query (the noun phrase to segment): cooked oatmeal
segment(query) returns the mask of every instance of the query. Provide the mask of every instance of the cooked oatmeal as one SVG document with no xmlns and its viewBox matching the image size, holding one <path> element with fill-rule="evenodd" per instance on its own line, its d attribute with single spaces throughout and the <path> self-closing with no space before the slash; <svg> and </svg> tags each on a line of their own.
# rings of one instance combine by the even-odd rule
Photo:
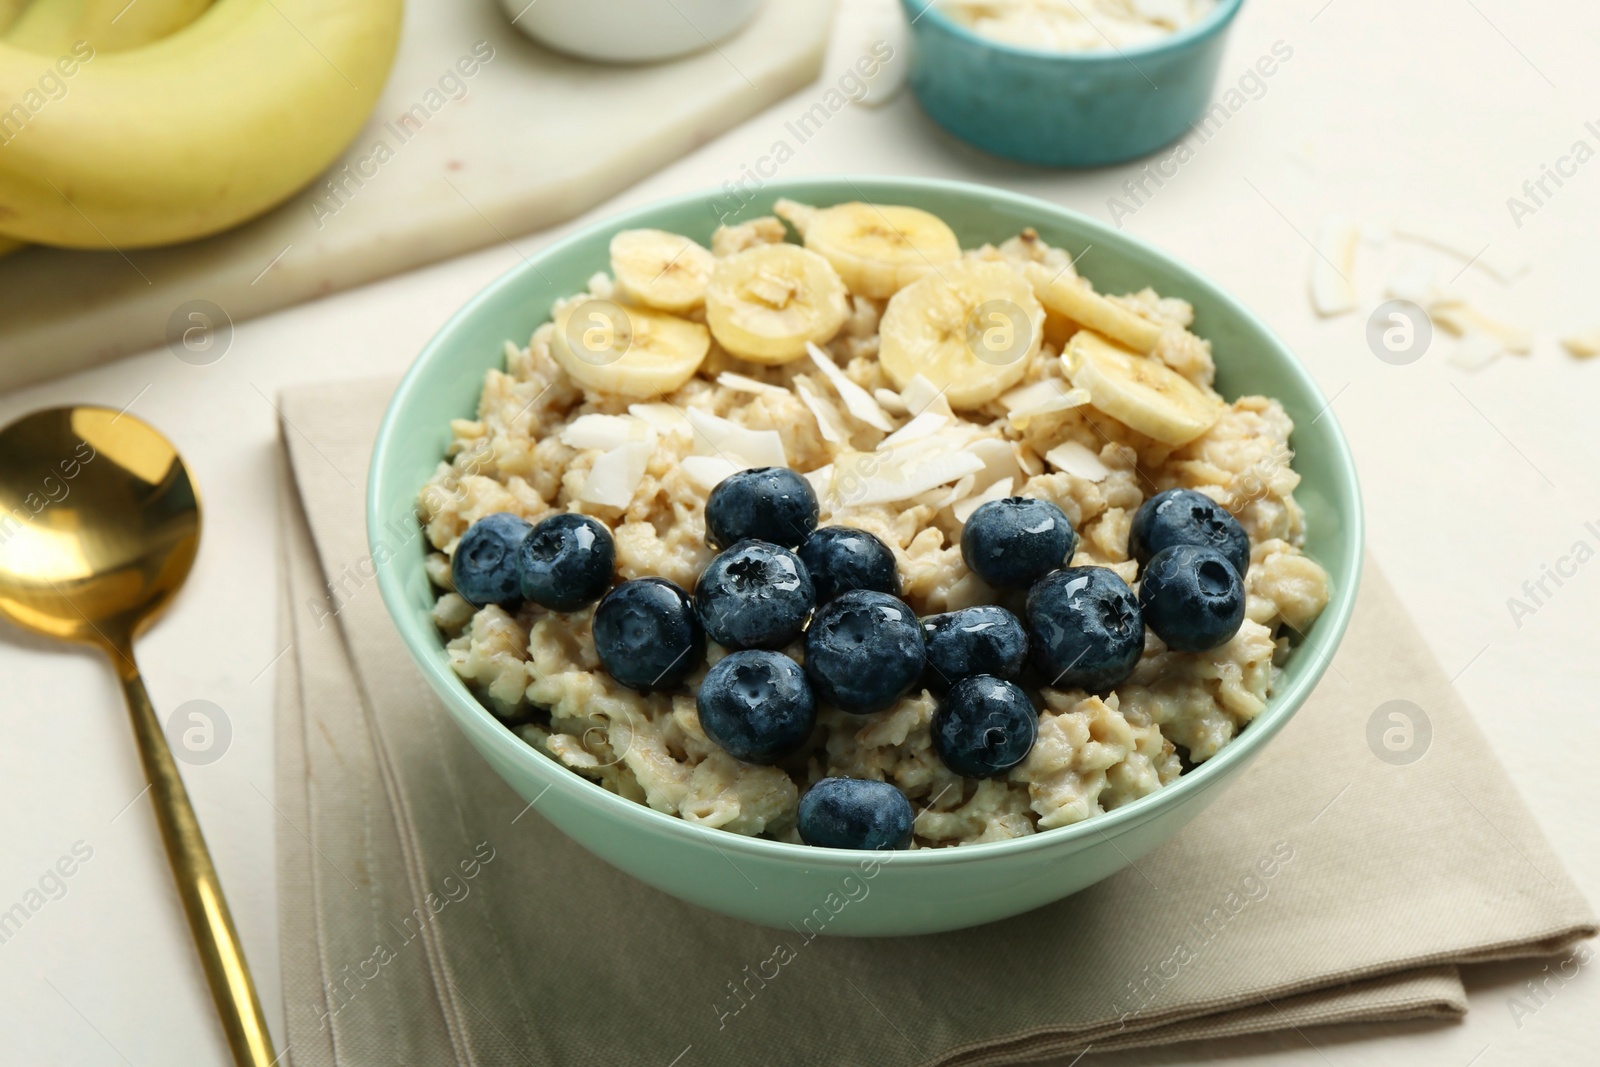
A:
<svg viewBox="0 0 1600 1067">
<path fill-rule="evenodd" d="M 985 37 L 1026 49 L 1068 52 L 1104 51 L 1150 44 L 1200 21 L 1215 8 L 1216 0 L 939 0 L 939 7 L 953 19 Z"/>
<path fill-rule="evenodd" d="M 620 378 L 617 391 L 591 384 L 622 370 L 600 366 L 583 387 L 558 362 L 559 329 L 599 301 L 634 307 L 626 264 L 590 279 L 587 292 L 559 301 L 525 346 L 506 343 L 504 369 L 487 372 L 476 418 L 454 420 L 448 455 L 418 499 L 430 545 L 429 575 L 441 591 L 434 613 L 455 670 L 528 744 L 617 794 L 695 823 L 795 842 L 798 797 L 821 777 L 875 778 L 898 785 L 916 808 L 914 848 L 1013 838 L 1082 821 L 1159 789 L 1216 753 L 1263 711 L 1285 657 L 1329 600 L 1327 573 L 1303 553 L 1304 516 L 1294 497 L 1290 419 L 1277 400 L 1251 395 L 1226 404 L 1214 390 L 1211 344 L 1193 334 L 1190 305 L 1149 291 L 1100 297 L 1067 256 L 1028 231 L 996 246 L 932 253 L 891 281 L 858 281 L 844 265 L 838 324 L 807 354 L 738 359 L 722 347 L 723 330 L 680 330 L 661 345 L 705 344 L 705 357 L 682 384 L 659 396 Z M 817 491 L 823 523 L 863 528 L 891 547 L 907 602 L 919 616 L 994 603 L 1021 614 L 1021 595 L 992 590 L 963 564 L 961 526 L 979 504 L 1015 495 L 1054 502 L 1080 535 L 1072 565 L 1108 567 L 1134 586 L 1139 567 L 1128 555 L 1130 520 L 1147 496 L 1176 487 L 1199 490 L 1234 514 L 1250 538 L 1246 620 L 1231 640 L 1207 653 L 1172 652 L 1151 632 L 1133 676 L 1109 693 L 1030 688 L 1041 711 L 1037 740 L 1026 760 L 996 779 L 966 780 L 949 771 L 934 750 L 930 729 L 938 698 L 920 687 L 880 714 L 856 715 L 821 705 L 810 744 L 774 767 L 740 763 L 702 732 L 694 698 L 701 678 L 727 652 L 711 643 L 704 665 L 674 692 L 645 694 L 620 686 L 602 670 L 591 635 L 594 607 L 564 614 L 530 604 L 476 609 L 451 588 L 450 556 L 472 522 L 505 511 L 533 520 L 569 509 L 597 517 L 613 531 L 618 578 L 664 577 L 690 591 L 716 551 L 708 546 L 703 512 L 709 490 L 734 469 L 777 465 L 800 471 Z M 879 357 L 886 311 L 954 278 L 1007 279 L 1025 330 L 1040 329 L 1011 365 L 980 370 L 1008 380 L 998 395 L 974 397 L 916 375 L 897 382 Z M 1073 353 L 1091 341 L 1185 383 L 1210 425 L 1181 446 L 1163 442 L 1101 409 L 1123 410 L 1075 365 Z M 762 218 L 718 230 L 696 269 L 702 289 L 729 259 L 772 245 L 795 249 L 780 218 Z M 778 211 L 812 242 L 815 210 L 781 201 Z M 705 302 L 685 309 L 684 289 L 669 294 L 684 325 L 705 324 Z M 803 660 L 800 642 L 783 651 Z"/>
</svg>

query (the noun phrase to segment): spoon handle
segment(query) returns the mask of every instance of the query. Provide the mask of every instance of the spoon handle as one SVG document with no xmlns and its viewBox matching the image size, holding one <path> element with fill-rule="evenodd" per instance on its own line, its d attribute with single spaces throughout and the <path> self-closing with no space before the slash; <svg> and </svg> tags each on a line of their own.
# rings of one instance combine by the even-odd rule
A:
<svg viewBox="0 0 1600 1067">
<path fill-rule="evenodd" d="M 255 987 L 212 861 L 180 775 L 129 647 L 113 654 L 124 691 L 140 756 L 150 787 L 156 818 L 192 933 L 235 1064 L 239 1067 L 271 1067 L 277 1061 Z"/>
</svg>

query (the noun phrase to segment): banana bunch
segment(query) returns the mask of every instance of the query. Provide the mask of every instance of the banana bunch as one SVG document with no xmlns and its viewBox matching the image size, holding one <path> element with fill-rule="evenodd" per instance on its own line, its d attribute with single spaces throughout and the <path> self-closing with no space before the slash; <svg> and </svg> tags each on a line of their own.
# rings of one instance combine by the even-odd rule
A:
<svg viewBox="0 0 1600 1067">
<path fill-rule="evenodd" d="M 80 248 L 136 248 L 194 239 L 228 229 L 282 202 L 326 169 L 353 138 L 374 107 L 393 60 L 401 26 L 402 0 L 137 0 L 0 0 L 0 243 L 6 239 Z"/>
</svg>

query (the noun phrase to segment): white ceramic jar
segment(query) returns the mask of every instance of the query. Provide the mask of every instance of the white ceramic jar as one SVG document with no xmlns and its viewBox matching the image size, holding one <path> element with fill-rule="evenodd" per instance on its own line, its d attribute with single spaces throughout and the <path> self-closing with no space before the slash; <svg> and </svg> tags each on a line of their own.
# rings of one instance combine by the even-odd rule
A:
<svg viewBox="0 0 1600 1067">
<path fill-rule="evenodd" d="M 706 48 L 734 34 L 753 17 L 762 0 L 531 0 L 500 0 L 501 5 L 519 30 L 548 47 L 586 59 L 608 62 L 642 62 L 671 58 Z"/>
</svg>

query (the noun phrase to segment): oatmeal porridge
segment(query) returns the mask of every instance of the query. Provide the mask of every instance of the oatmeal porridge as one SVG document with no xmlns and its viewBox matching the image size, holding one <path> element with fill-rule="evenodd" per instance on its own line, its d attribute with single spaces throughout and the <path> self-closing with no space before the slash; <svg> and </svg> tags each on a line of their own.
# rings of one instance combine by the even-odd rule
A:
<svg viewBox="0 0 1600 1067">
<path fill-rule="evenodd" d="M 1215 9 L 1216 0 L 938 0 L 941 11 L 984 37 L 1023 48 L 1046 51 L 1075 52 L 1104 51 L 1151 44 L 1197 23 Z"/>
<path fill-rule="evenodd" d="M 918 848 L 1002 840 L 1077 823 L 1156 791 L 1214 755 L 1264 710 L 1281 666 L 1329 600 L 1328 575 L 1306 554 L 1287 413 L 1272 397 L 1218 395 L 1210 343 L 1193 333 L 1190 305 L 1150 290 L 1105 296 L 1033 231 L 964 251 L 943 221 L 912 208 L 854 203 L 821 209 L 779 200 L 775 215 L 717 229 L 708 247 L 662 230 L 623 231 L 612 243 L 611 272 L 597 274 L 486 375 L 476 418 L 455 420 L 448 454 L 418 498 L 438 600 L 433 613 L 455 671 L 527 744 L 618 795 L 697 824 L 792 842 L 834 842 L 837 828 L 805 832 L 809 806 L 849 821 L 850 803 L 910 804 L 900 842 Z M 858 794 L 814 788 L 836 778 L 876 783 Z"/>
</svg>

